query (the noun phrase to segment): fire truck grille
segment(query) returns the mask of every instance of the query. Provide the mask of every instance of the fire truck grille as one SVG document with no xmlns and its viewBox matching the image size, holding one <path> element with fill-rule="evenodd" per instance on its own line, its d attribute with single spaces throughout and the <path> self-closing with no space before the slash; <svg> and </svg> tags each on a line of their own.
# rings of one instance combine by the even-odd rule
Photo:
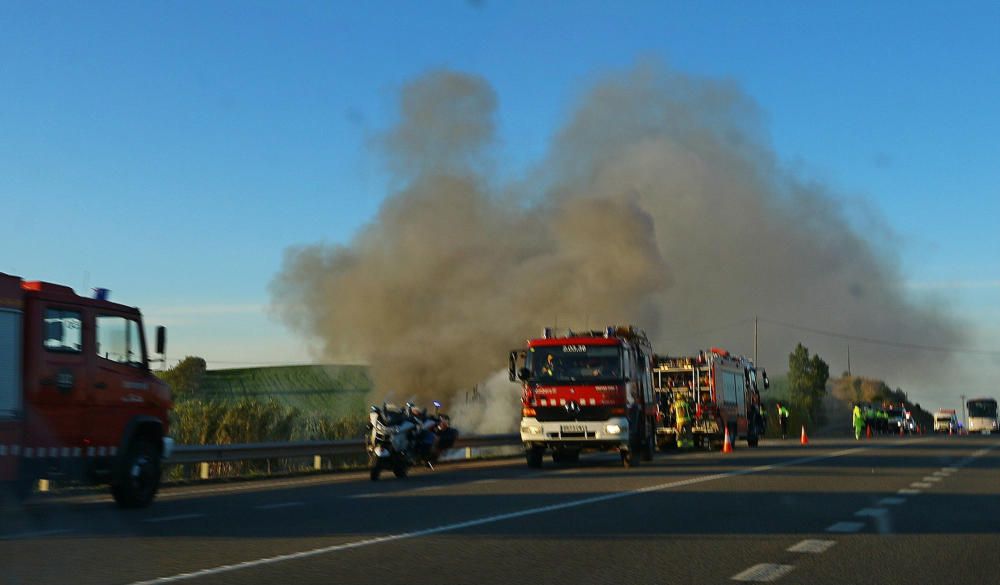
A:
<svg viewBox="0 0 1000 585">
<path fill-rule="evenodd" d="M 541 422 L 576 421 L 603 421 L 611 418 L 610 408 L 601 406 L 586 406 L 580 405 L 578 411 L 566 408 L 562 406 L 554 407 L 536 407 L 536 418 Z"/>
</svg>

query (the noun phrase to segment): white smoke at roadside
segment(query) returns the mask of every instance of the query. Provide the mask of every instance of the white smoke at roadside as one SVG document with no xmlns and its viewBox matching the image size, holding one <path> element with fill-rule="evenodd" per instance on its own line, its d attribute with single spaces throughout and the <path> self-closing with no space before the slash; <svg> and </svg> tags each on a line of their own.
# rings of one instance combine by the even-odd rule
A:
<svg viewBox="0 0 1000 585">
<path fill-rule="evenodd" d="M 484 382 L 476 386 L 475 390 L 463 391 L 456 394 L 451 404 L 444 404 L 452 419 L 452 423 L 462 434 L 488 434 L 516 432 L 521 415 L 520 402 L 521 390 L 519 384 L 510 382 L 507 371 L 503 370 L 493 374 Z"/>
</svg>

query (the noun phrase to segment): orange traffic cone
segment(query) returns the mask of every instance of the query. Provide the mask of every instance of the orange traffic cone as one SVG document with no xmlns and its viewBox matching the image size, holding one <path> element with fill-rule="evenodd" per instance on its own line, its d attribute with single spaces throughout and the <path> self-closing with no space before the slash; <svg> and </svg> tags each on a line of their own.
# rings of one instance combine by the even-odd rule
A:
<svg viewBox="0 0 1000 585">
<path fill-rule="evenodd" d="M 724 439 L 724 443 L 722 453 L 733 453 L 733 448 L 730 435 L 728 431 L 728 426 L 725 431 Z"/>
<path fill-rule="evenodd" d="M 809 439 L 808 439 L 804 425 L 801 427 L 801 431 L 800 444 L 804 446 L 808 445 Z"/>
<path fill-rule="evenodd" d="M 870 424 L 866 426 L 866 436 L 867 440 L 872 438 L 872 433 Z"/>
</svg>

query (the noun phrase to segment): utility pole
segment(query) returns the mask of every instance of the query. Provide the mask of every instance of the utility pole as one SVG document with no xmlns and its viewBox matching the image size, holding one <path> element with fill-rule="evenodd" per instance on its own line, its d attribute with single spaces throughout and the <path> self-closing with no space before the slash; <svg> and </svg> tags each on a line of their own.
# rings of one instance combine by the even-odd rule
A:
<svg viewBox="0 0 1000 585">
<path fill-rule="evenodd" d="M 851 374 L 851 365 L 850 350 L 850 346 L 848 343 L 847 348 L 847 369 L 848 375 L 850 378 Z"/>
<path fill-rule="evenodd" d="M 962 421 L 963 429 L 967 429 L 966 410 L 966 396 L 961 394 L 962 412 Z"/>
<path fill-rule="evenodd" d="M 758 318 L 755 314 L 754 321 L 754 333 L 753 346 L 754 356 L 753 360 L 755 365 L 759 364 L 758 359 Z"/>
</svg>

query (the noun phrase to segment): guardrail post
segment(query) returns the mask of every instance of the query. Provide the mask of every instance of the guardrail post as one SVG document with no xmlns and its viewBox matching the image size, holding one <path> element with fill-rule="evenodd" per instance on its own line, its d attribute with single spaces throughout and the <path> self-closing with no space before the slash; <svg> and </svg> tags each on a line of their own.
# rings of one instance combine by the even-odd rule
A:
<svg viewBox="0 0 1000 585">
<path fill-rule="evenodd" d="M 313 465 L 315 470 L 321 470 L 322 468 L 322 457 L 319 455 L 315 455 L 314 458 Z"/>
<path fill-rule="evenodd" d="M 48 492 L 50 487 L 49 479 L 39 479 L 38 482 L 38 490 L 41 492 Z"/>
<path fill-rule="evenodd" d="M 200 479 L 204 480 L 209 478 L 209 466 L 208 462 L 203 462 L 199 464 L 199 473 Z"/>
</svg>

